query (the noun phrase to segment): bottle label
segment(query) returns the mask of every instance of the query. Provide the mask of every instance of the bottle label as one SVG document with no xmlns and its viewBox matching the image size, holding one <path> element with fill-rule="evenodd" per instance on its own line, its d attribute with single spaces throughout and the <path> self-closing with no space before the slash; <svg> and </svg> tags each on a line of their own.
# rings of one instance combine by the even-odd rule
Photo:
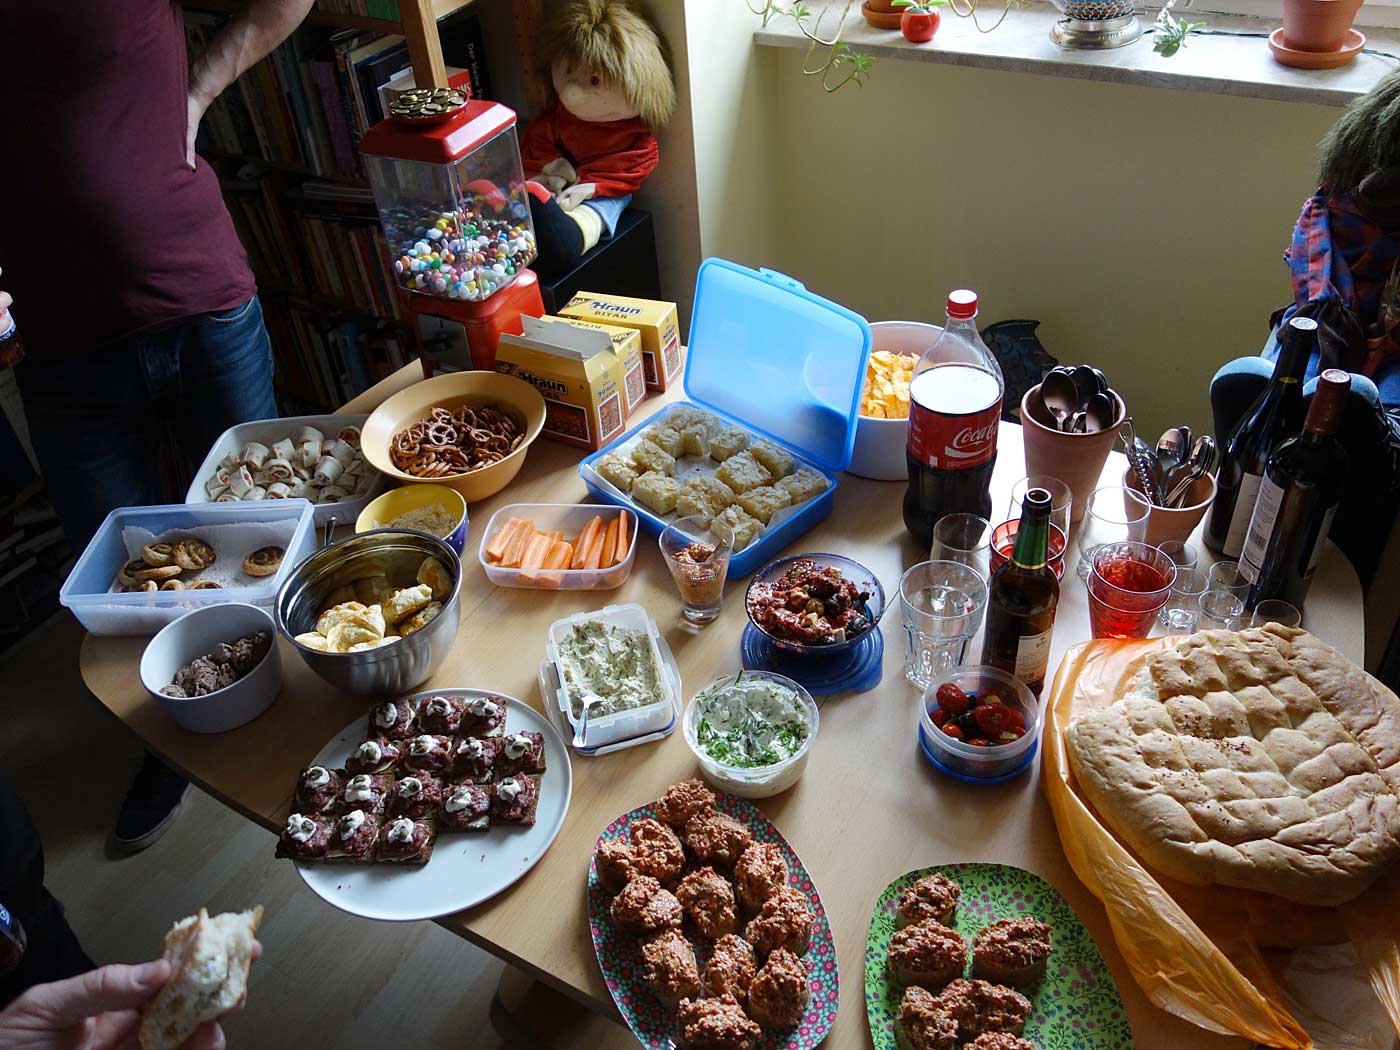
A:
<svg viewBox="0 0 1400 1050">
<path fill-rule="evenodd" d="M 1043 679 L 1047 671 L 1052 631 L 1048 630 L 1039 634 L 1021 636 L 1018 640 L 1015 664 L 1013 672 L 1014 676 L 1024 682 L 1031 683 Z"/>
<path fill-rule="evenodd" d="M 981 466 L 995 455 L 1002 401 L 1000 385 L 991 373 L 972 365 L 948 364 L 936 366 L 914 377 L 910 391 L 910 424 L 908 451 L 918 462 L 932 468 L 947 470 L 964 470 Z"/>
<path fill-rule="evenodd" d="M 1252 583 L 1256 582 L 1264 563 L 1269 544 L 1284 498 L 1284 489 L 1266 477 L 1259 486 L 1258 495 L 1250 521 L 1247 537 L 1240 558 L 1240 573 Z"/>
<path fill-rule="evenodd" d="M 1228 558 L 1239 558 L 1246 542 L 1247 535 L 1262 479 L 1260 475 L 1244 473 L 1241 479 L 1226 538 L 1221 552 Z"/>
<path fill-rule="evenodd" d="M 1307 565 L 1306 576 L 1311 577 L 1320 559 L 1324 543 L 1330 532 L 1337 509 L 1337 505 L 1333 505 L 1325 512 Z"/>
</svg>

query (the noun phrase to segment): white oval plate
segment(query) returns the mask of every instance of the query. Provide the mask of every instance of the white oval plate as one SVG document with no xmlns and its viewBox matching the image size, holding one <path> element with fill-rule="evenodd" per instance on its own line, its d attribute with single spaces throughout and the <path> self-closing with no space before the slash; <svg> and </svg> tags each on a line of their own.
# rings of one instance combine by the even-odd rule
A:
<svg viewBox="0 0 1400 1050">
<path fill-rule="evenodd" d="M 536 864 L 553 842 L 563 824 L 571 800 L 572 776 L 570 761 L 564 742 L 546 717 L 516 698 L 484 690 L 443 688 L 411 694 L 403 699 L 416 700 L 435 695 L 466 697 L 490 696 L 504 699 L 507 705 L 506 730 L 543 733 L 546 763 L 535 825 L 528 827 L 493 825 L 484 832 L 447 832 L 439 834 L 430 862 L 419 869 L 396 865 L 296 864 L 306 885 L 326 902 L 350 914 L 375 920 L 408 921 L 436 918 L 475 906 L 512 885 Z M 365 739 L 368 715 L 361 715 L 318 753 L 312 764 L 341 769 L 355 747 Z"/>
</svg>

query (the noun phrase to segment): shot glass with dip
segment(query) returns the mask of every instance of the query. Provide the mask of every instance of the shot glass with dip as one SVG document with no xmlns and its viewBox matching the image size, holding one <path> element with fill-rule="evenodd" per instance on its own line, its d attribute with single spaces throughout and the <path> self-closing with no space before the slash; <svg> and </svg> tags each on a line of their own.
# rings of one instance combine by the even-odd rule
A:
<svg viewBox="0 0 1400 1050">
<path fill-rule="evenodd" d="M 679 519 L 660 533 L 659 544 L 663 557 L 680 593 L 683 617 L 690 623 L 701 626 L 712 622 L 719 614 L 733 543 L 733 533 L 724 522 L 697 515 Z"/>
</svg>

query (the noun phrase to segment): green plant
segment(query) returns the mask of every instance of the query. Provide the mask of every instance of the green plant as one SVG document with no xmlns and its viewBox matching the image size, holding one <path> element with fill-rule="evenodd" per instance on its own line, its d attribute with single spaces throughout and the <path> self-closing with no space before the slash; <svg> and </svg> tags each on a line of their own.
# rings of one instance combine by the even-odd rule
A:
<svg viewBox="0 0 1400 1050">
<path fill-rule="evenodd" d="M 764 27 L 776 16 L 790 17 L 810 43 L 803 61 L 803 75 L 818 77 L 825 91 L 833 92 L 851 83 L 861 86 L 873 67 L 874 59 L 853 50 L 841 38 L 846 19 L 856 0 L 827 0 L 813 22 L 813 11 L 802 3 L 782 4 L 769 0 L 756 5 L 753 0 L 745 0 L 751 11 L 760 16 Z M 833 7 L 840 7 L 835 33 L 828 38 L 821 35 L 821 25 Z"/>
<path fill-rule="evenodd" d="M 1179 19 L 1171 12 L 1176 0 L 1167 0 L 1155 19 L 1153 29 L 1156 39 L 1152 50 L 1165 58 L 1172 57 L 1184 46 L 1189 35 L 1201 31 L 1205 26 L 1205 22 L 1190 22 Z"/>
<path fill-rule="evenodd" d="M 950 0 L 916 0 L 892 0 L 893 6 L 904 8 L 907 12 L 917 14 L 932 14 L 935 7 L 950 5 Z"/>
</svg>

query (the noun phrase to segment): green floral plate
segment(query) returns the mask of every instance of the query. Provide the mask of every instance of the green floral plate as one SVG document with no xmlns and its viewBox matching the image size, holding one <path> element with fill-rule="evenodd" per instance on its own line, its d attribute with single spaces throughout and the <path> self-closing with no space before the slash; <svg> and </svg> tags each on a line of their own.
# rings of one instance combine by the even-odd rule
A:
<svg viewBox="0 0 1400 1050">
<path fill-rule="evenodd" d="M 879 897 L 871 921 L 865 960 L 865 986 L 869 1026 L 875 1050 L 897 1050 L 894 1026 L 903 989 L 887 975 L 887 956 L 891 937 L 896 927 L 896 903 L 902 890 L 927 874 L 940 873 L 958 883 L 963 891 L 953 927 L 970 942 L 977 931 L 995 920 L 1030 916 L 1051 924 L 1053 950 L 1043 983 L 1027 992 L 1034 1008 L 1022 1036 L 1042 1050 L 1131 1050 L 1133 1042 L 1124 1006 L 1110 971 L 1085 927 L 1063 897 L 1039 876 L 1018 867 L 989 863 L 964 863 L 927 868 L 909 872 L 890 883 Z"/>
</svg>

